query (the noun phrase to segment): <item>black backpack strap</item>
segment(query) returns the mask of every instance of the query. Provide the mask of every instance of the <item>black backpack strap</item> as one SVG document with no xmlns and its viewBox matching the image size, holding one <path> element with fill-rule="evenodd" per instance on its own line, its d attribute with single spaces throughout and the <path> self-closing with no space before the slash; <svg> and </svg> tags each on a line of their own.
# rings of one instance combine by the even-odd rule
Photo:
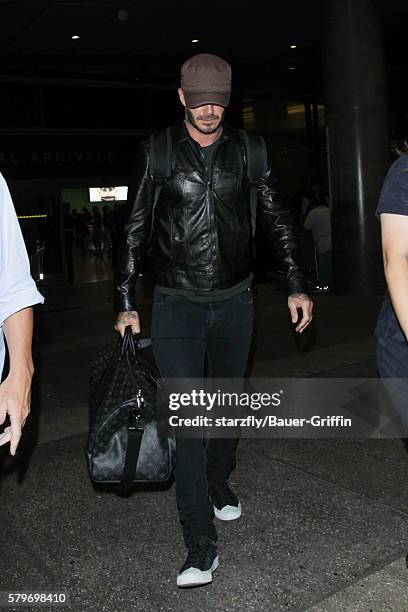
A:
<svg viewBox="0 0 408 612">
<path fill-rule="evenodd" d="M 170 178 L 172 171 L 172 129 L 171 126 L 163 130 L 153 133 L 150 138 L 149 145 L 149 174 L 153 177 L 155 185 L 154 192 L 154 199 L 152 209 L 152 213 L 150 233 L 148 244 L 150 243 L 153 231 L 155 210 L 164 183 Z"/>
<path fill-rule="evenodd" d="M 172 141 L 171 134 L 172 128 L 168 127 L 167 129 L 156 132 L 151 135 L 149 145 L 149 172 L 158 183 L 163 182 L 171 176 L 172 164 Z"/>
<path fill-rule="evenodd" d="M 264 174 L 267 166 L 267 150 L 265 141 L 262 137 L 254 134 L 250 134 L 241 129 L 240 132 L 245 146 L 247 163 L 246 164 L 247 176 L 250 189 L 250 205 L 251 219 L 252 237 L 255 238 L 256 227 L 257 205 L 257 185 Z"/>
</svg>

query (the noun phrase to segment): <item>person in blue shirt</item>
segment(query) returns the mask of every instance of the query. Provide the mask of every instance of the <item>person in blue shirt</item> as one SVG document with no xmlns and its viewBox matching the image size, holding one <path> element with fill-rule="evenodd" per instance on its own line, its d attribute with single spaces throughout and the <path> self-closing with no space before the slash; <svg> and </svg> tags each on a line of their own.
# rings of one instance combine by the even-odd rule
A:
<svg viewBox="0 0 408 612">
<path fill-rule="evenodd" d="M 0 172 L 0 371 L 0 428 L 4 425 L 7 414 L 11 423 L 0 434 L 0 446 L 10 442 L 10 454 L 15 455 L 24 424 L 30 411 L 31 383 L 34 370 L 32 357 L 33 305 L 44 302 L 44 298 L 38 291 L 30 273 L 29 262 L 23 238 L 10 194 L 6 182 Z M 5 353 L 4 337 L 7 343 L 10 364 L 8 376 L 2 381 Z"/>
<path fill-rule="evenodd" d="M 375 333 L 376 356 L 379 375 L 383 378 L 394 409 L 405 432 L 408 424 L 408 278 L 408 146 L 399 152 L 401 156 L 394 162 L 385 178 L 376 213 L 381 222 L 382 247 L 387 290 L 377 322 Z"/>
</svg>

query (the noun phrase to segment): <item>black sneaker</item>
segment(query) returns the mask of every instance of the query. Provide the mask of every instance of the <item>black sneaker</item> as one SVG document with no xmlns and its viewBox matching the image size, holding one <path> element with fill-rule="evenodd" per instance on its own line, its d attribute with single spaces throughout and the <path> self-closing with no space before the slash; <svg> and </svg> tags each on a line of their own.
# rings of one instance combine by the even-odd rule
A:
<svg viewBox="0 0 408 612">
<path fill-rule="evenodd" d="M 213 541 L 208 538 L 202 536 L 193 540 L 188 553 L 187 558 L 177 577 L 177 586 L 182 588 L 187 587 L 195 587 L 204 585 L 212 582 L 212 574 L 219 564 L 219 559 L 216 546 Z"/>
<path fill-rule="evenodd" d="M 217 518 L 224 521 L 237 520 L 241 515 L 242 511 L 241 504 L 235 494 L 229 486 L 228 482 L 209 484 L 209 495 L 214 507 L 214 513 Z"/>
</svg>

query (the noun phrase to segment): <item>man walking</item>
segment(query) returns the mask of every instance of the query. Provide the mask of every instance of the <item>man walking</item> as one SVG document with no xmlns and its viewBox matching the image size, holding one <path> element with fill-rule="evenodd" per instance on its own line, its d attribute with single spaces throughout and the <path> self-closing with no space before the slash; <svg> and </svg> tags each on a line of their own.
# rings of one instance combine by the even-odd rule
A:
<svg viewBox="0 0 408 612">
<path fill-rule="evenodd" d="M 185 110 L 185 117 L 171 128 L 171 173 L 163 185 L 155 207 L 155 186 L 149 142 L 141 144 L 129 188 L 130 211 L 119 256 L 115 294 L 116 328 L 122 335 L 126 326 L 131 325 L 135 334 L 140 328 L 134 289 L 150 234 L 156 282 L 154 293 L 152 320 L 152 346 L 162 378 L 202 378 L 206 355 L 211 378 L 244 378 L 251 341 L 253 318 L 252 276 L 250 272 L 251 220 L 246 166 L 248 153 L 240 131 L 224 124 L 224 114 L 229 102 L 231 86 L 231 69 L 228 63 L 214 55 L 200 54 L 185 62 L 181 70 L 180 100 Z M 212 573 L 218 565 L 217 533 L 212 517 L 227 521 L 239 518 L 242 506 L 227 481 L 235 464 L 235 439 L 212 438 L 205 449 L 200 438 L 178 438 L 175 475 L 177 503 L 188 555 L 177 577 L 177 585 L 181 587 L 202 585 L 212 581 Z M 264 171 L 257 184 L 257 201 L 258 215 L 286 273 L 291 317 L 298 333 L 303 331 L 312 319 L 312 302 L 304 291 L 303 276 L 295 259 L 295 244 L 293 224 L 288 212 L 277 200 L 270 166 L 265 158 Z"/>
</svg>

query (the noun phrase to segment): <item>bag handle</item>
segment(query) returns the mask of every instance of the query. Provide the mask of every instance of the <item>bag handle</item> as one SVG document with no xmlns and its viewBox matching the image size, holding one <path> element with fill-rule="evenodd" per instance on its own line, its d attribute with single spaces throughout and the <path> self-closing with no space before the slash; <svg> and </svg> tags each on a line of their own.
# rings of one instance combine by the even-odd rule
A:
<svg viewBox="0 0 408 612">
<path fill-rule="evenodd" d="M 122 358 L 126 353 L 136 357 L 138 352 L 146 347 L 151 345 L 151 338 L 144 338 L 136 339 L 136 336 L 132 333 L 132 329 L 129 324 L 125 329 L 124 335 L 120 342 L 120 358 Z"/>
<path fill-rule="evenodd" d="M 93 394 L 93 397 L 97 395 L 103 388 L 106 380 L 110 378 L 110 373 L 118 360 L 126 357 L 128 364 L 134 366 L 137 359 L 138 352 L 144 348 L 151 345 L 151 338 L 145 338 L 137 340 L 135 336 L 133 335 L 131 326 L 126 326 L 124 335 L 119 339 L 110 359 Z M 146 375 L 150 378 L 148 371 Z M 133 366 L 131 369 L 133 375 Z"/>
<path fill-rule="evenodd" d="M 120 359 L 126 356 L 131 356 L 135 358 L 137 355 L 139 348 L 138 342 L 134 335 L 132 331 L 132 327 L 129 325 L 125 327 L 125 331 L 120 344 Z"/>
</svg>

